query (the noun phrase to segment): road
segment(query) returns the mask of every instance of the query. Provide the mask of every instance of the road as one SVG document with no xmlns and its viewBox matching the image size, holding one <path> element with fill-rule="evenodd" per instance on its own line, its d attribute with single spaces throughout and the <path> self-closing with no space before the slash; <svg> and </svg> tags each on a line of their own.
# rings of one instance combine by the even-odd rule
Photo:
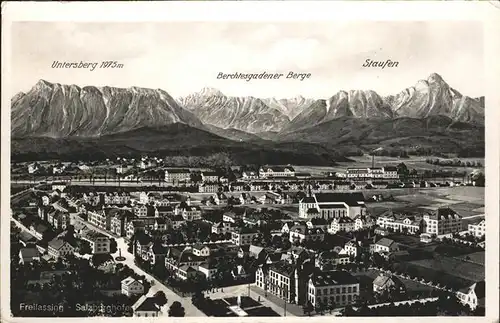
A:
<svg viewBox="0 0 500 323">
<path fill-rule="evenodd" d="M 41 239 L 32 234 L 31 231 L 20 222 L 13 217 L 11 215 L 11 221 L 13 221 L 16 225 L 16 226 L 22 230 L 27 232 L 32 236 L 36 238 L 37 240 L 41 240 Z"/>
<path fill-rule="evenodd" d="M 124 237 L 118 237 L 113 235 L 105 230 L 99 228 L 75 215 L 73 217 L 73 221 L 77 220 L 86 224 L 89 228 L 97 231 L 111 238 L 114 238 L 117 243 L 117 251 L 111 255 L 115 258 L 119 256 L 121 250 L 121 256 L 125 258 L 125 260 L 120 262 L 134 270 L 137 274 L 145 276 L 147 280 L 152 282 L 152 286 L 147 295 L 148 296 L 153 296 L 156 292 L 160 290 L 164 292 L 167 298 L 168 302 L 165 308 L 168 310 L 168 306 L 175 301 L 179 301 L 183 306 L 185 308 L 186 316 L 196 316 L 200 317 L 205 315 L 191 304 L 191 300 L 190 297 L 183 298 L 179 296 L 159 281 L 143 270 L 135 264 L 133 253 L 132 254 L 127 251 L 128 245 Z M 72 202 L 68 203 L 72 205 Z"/>
<path fill-rule="evenodd" d="M 202 317 L 206 315 L 200 311 L 192 305 L 190 297 L 186 297 L 184 298 L 179 296 L 169 289 L 159 281 L 146 272 L 144 271 L 135 264 L 133 255 L 127 251 L 128 246 L 123 237 L 116 239 L 118 251 L 111 255 L 116 258 L 121 250 L 121 256 L 125 258 L 125 260 L 119 263 L 126 265 L 135 271 L 138 275 L 144 275 L 146 279 L 152 282 L 152 285 L 149 291 L 148 290 L 147 296 L 153 296 L 156 292 L 160 290 L 164 292 L 168 301 L 167 305 L 163 307 L 162 311 L 164 316 L 168 314 L 164 311 L 174 302 L 177 301 L 181 303 L 185 310 L 186 317 Z"/>
</svg>

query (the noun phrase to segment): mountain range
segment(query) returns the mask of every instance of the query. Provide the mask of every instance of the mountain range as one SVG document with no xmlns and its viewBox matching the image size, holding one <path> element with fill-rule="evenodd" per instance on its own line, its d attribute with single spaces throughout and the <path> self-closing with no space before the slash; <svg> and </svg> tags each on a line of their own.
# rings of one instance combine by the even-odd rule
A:
<svg viewBox="0 0 500 323">
<path fill-rule="evenodd" d="M 199 119 L 190 112 L 183 108 L 166 92 L 160 89 L 156 90 L 134 87 L 128 89 L 109 87 L 100 87 L 88 86 L 81 88 L 75 85 L 62 85 L 40 80 L 29 92 L 16 94 L 11 101 L 11 132 L 13 137 L 24 137 L 28 136 L 61 138 L 68 137 L 96 137 L 108 134 L 123 132 L 146 126 L 163 126 L 180 122 L 195 127 L 204 127 Z"/>
<path fill-rule="evenodd" d="M 61 145 L 69 143 L 84 150 L 114 151 L 115 155 L 128 150 L 132 152 L 187 149 L 189 145 L 207 153 L 222 149 L 229 149 L 234 152 L 250 151 L 289 152 L 299 147 L 298 154 L 321 153 L 324 158 L 338 158 L 352 149 L 366 151 L 375 147 L 409 148 L 422 147 L 455 152 L 473 147 L 484 147 L 484 97 L 474 98 L 463 95 L 448 85 L 439 74 L 431 74 L 426 80 L 422 80 L 394 95 L 382 96 L 371 90 L 340 91 L 325 100 L 300 97 L 285 99 L 225 96 L 219 89 L 207 88 L 187 96 L 175 99 L 164 90 L 134 87 L 124 88 L 65 85 L 40 80 L 29 92 L 16 94 L 11 100 L 11 132 L 13 140 L 13 154 L 42 151 L 28 144 L 36 141 L 47 153 L 69 150 Z M 163 139 L 158 141 L 148 135 Z M 169 140 L 169 134 L 177 140 Z"/>
</svg>

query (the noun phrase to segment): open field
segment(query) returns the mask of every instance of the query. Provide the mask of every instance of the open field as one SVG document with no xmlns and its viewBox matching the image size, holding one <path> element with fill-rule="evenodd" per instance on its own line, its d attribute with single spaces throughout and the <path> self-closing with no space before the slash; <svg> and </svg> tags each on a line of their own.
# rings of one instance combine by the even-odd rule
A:
<svg viewBox="0 0 500 323">
<path fill-rule="evenodd" d="M 454 258 L 456 258 L 465 261 L 474 262 L 472 263 L 480 264 L 484 266 L 485 262 L 485 251 L 478 251 L 480 252 L 476 252 L 460 256 Z"/>
<path fill-rule="evenodd" d="M 410 156 L 410 158 L 402 158 L 379 156 L 375 156 L 375 167 L 390 166 L 396 166 L 401 163 L 404 163 L 409 169 L 426 170 L 457 171 L 465 171 L 469 173 L 475 170 L 484 170 L 484 166 L 480 168 L 474 167 L 457 167 L 453 166 L 447 167 L 434 165 L 426 163 L 426 158 L 437 158 L 430 156 Z M 325 172 L 345 172 L 346 168 L 353 167 L 372 167 L 372 157 L 367 155 L 362 156 L 348 157 L 353 161 L 347 162 L 338 162 L 337 166 L 328 167 L 320 166 L 293 166 L 297 172 L 308 172 L 315 176 Z M 484 158 L 458 158 L 462 161 L 479 161 L 483 166 L 484 164 Z"/>
<path fill-rule="evenodd" d="M 410 264 L 425 268 L 450 275 L 460 278 L 472 281 L 479 281 L 484 280 L 485 276 L 485 269 L 484 265 L 449 257 L 441 257 L 437 259 L 428 259 L 415 261 L 411 261 Z"/>
<path fill-rule="evenodd" d="M 381 213 L 385 210 L 391 209 L 396 212 L 406 212 L 411 213 L 425 209 L 430 210 L 435 210 L 441 207 L 451 207 L 462 216 L 467 217 L 484 214 L 484 188 L 480 187 L 471 187 L 467 186 L 463 187 L 422 188 L 417 188 L 382 190 L 375 190 L 365 191 L 365 197 L 377 193 L 385 196 L 392 195 L 396 201 L 384 202 L 378 202 L 368 203 L 367 206 L 372 213 L 376 215 Z"/>
</svg>

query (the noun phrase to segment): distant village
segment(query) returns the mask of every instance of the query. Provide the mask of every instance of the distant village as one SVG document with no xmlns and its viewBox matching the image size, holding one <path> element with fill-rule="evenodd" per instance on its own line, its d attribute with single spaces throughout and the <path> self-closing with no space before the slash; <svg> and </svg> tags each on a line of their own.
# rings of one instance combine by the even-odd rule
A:
<svg viewBox="0 0 500 323">
<path fill-rule="evenodd" d="M 484 186 L 484 175 L 476 173 L 437 172 L 409 169 L 405 164 L 364 167 L 346 167 L 344 171 L 325 171 L 319 175 L 296 171 L 293 165 L 265 165 L 261 166 L 177 168 L 170 167 L 157 158 L 146 157 L 139 160 L 120 158 L 92 163 L 39 162 L 11 164 L 11 249 L 12 255 L 11 308 L 14 316 L 133 316 L 137 317 L 186 316 L 240 317 L 247 316 L 356 316 L 391 315 L 405 308 L 408 315 L 484 315 L 485 293 L 484 257 L 486 224 L 484 214 L 472 216 L 450 206 L 424 210 L 418 208 L 402 211 L 390 207 L 398 190 L 451 188 Z M 62 294 L 61 290 L 72 290 L 72 297 Z M 19 304 L 37 304 L 30 309 Z"/>
</svg>

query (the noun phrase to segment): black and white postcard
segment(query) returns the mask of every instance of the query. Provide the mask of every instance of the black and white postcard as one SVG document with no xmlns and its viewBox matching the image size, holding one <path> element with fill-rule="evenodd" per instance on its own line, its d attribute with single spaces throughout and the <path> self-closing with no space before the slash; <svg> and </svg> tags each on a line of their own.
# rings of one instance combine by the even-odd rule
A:
<svg viewBox="0 0 500 323">
<path fill-rule="evenodd" d="M 498 321 L 498 91 L 498 51 L 492 18 L 500 10 L 490 3 L 351 3 L 325 2 L 83 3 L 9 3 L 3 7 L 2 62 L 2 320 L 13 322 L 44 318 L 50 322 L 74 318 L 145 318 L 150 321 L 181 317 L 198 321 L 204 317 L 222 318 L 285 317 L 294 320 L 369 317 L 396 321 L 398 317 L 438 320 L 459 316 L 483 322 Z"/>
</svg>

